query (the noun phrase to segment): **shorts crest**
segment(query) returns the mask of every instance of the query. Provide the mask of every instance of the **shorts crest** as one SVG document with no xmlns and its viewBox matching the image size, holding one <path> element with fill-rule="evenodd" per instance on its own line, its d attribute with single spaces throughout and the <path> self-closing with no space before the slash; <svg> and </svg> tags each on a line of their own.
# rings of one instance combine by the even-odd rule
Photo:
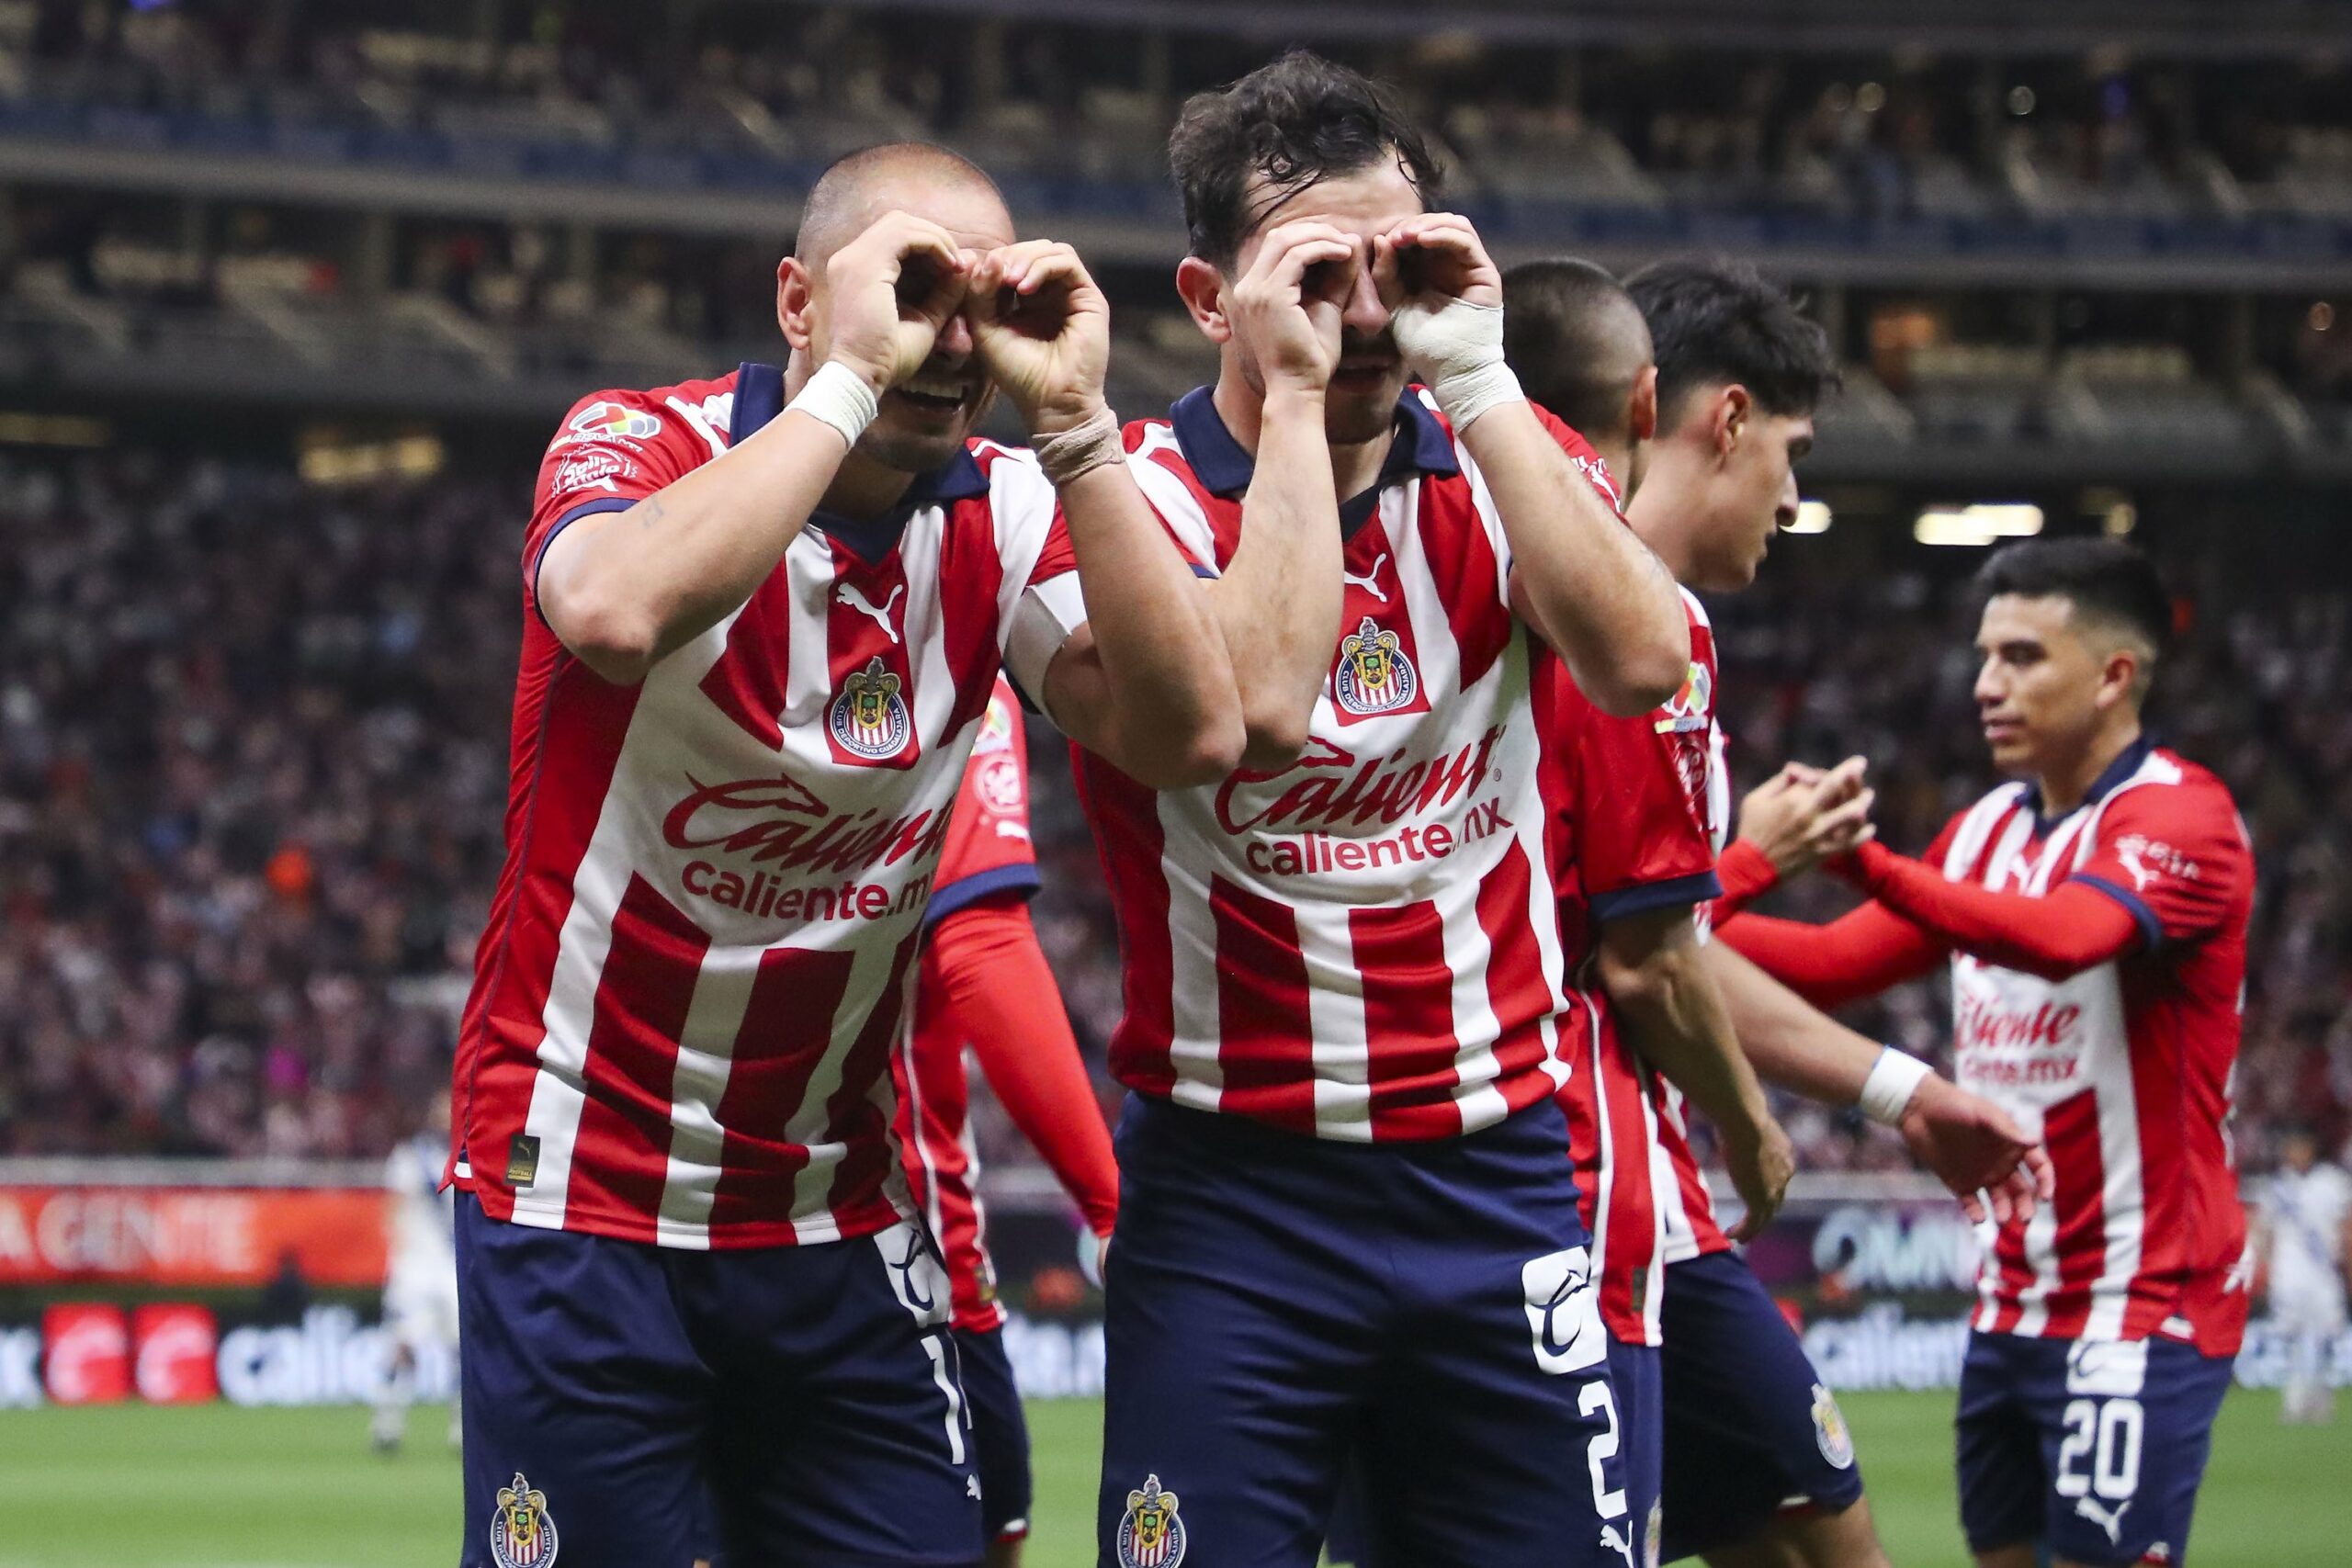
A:
<svg viewBox="0 0 2352 1568">
<path fill-rule="evenodd" d="M 491 1556 L 497 1568 L 553 1568 L 559 1551 L 559 1536 L 543 1492 L 531 1487 L 523 1472 L 516 1472 L 510 1485 L 499 1489 L 490 1529 Z"/>
<path fill-rule="evenodd" d="M 1162 1488 L 1156 1473 L 1148 1475 L 1142 1488 L 1128 1492 L 1126 1511 L 1117 1531 L 1116 1547 L 1120 1568 L 1178 1568 L 1184 1559 L 1187 1543 L 1186 1529 L 1179 1515 L 1179 1496 Z"/>
</svg>

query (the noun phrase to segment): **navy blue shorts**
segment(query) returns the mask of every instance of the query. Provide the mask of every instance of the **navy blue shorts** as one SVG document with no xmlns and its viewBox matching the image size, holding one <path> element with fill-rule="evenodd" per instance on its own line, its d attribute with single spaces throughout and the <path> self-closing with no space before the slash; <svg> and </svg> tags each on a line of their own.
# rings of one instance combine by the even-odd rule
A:
<svg viewBox="0 0 2352 1568">
<path fill-rule="evenodd" d="M 2211 1427 L 2231 1381 L 2233 1362 L 2170 1340 L 2094 1343 L 1974 1332 L 1963 1363 L 1956 1433 L 1961 1509 L 1965 1535 L 1978 1552 L 2027 1542 L 2045 1543 L 2052 1554 L 2086 1564 L 2123 1566 L 2152 1558 L 2178 1567 L 2184 1562 L 2195 1502 L 2210 1452 Z"/>
<path fill-rule="evenodd" d="M 1726 1250 L 1668 1264 L 1663 1299 L 1663 1422 L 1662 1561 L 1674 1561 L 1746 1540 L 1782 1509 L 1805 1506 L 1838 1514 L 1863 1495 L 1850 1434 L 1830 1392 L 1806 1356 L 1796 1332 L 1743 1258 Z"/>
<path fill-rule="evenodd" d="M 1023 1539 L 1029 1533 L 1033 1497 L 1029 1433 L 1001 1328 L 980 1331 L 958 1327 L 952 1332 L 960 1352 L 964 1393 L 971 1419 L 972 1448 L 982 1489 L 982 1517 L 985 1538 L 991 1541 Z"/>
<path fill-rule="evenodd" d="M 1622 1457 L 1628 1516 L 1639 1531 L 1636 1564 L 1653 1564 L 1662 1560 L 1662 1477 L 1664 1459 L 1663 1357 L 1659 1348 L 1627 1344 L 1611 1338 L 1609 1349 L 1609 1361 L 1622 1433 Z"/>
<path fill-rule="evenodd" d="M 1498 1126 L 1464 1138 L 1418 1145 L 1345 1145 L 1132 1096 L 1117 1133 L 1122 1208 L 1107 1271 L 1105 1459 L 1098 1519 L 1099 1562 L 1106 1568 L 1313 1568 L 1347 1465 L 1362 1464 L 1373 1531 L 1385 1549 L 1419 1568 L 1529 1568 L 1625 1562 L 1632 1548 L 1606 1348 L 1559 1109 L 1550 1099 Z"/>
<path fill-rule="evenodd" d="M 704 1253 L 493 1222 L 464 1193 L 458 1201 L 465 1492 L 462 1568 L 539 1568 L 561 1553 L 562 1568 L 686 1568 L 707 1537 L 706 1497 L 731 1561 L 827 1568 L 894 1564 L 971 1568 L 982 1560 L 981 1508 L 944 1269 L 921 1232 L 903 1224 L 869 1237 L 806 1247 Z"/>
</svg>

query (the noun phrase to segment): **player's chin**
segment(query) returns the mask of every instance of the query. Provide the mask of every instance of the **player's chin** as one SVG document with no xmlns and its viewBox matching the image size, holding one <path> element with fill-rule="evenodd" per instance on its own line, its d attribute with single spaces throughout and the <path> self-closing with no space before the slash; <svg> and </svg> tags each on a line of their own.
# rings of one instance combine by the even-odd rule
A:
<svg viewBox="0 0 2352 1568">
<path fill-rule="evenodd" d="M 861 450 L 888 467 L 910 473 L 926 472 L 951 460 L 964 447 L 979 413 L 973 399 L 952 406 L 925 407 L 894 391 L 884 396 L 877 416 L 860 442 Z"/>
<path fill-rule="evenodd" d="M 1396 418 L 1396 406 L 1405 384 L 1401 371 L 1341 371 L 1333 374 L 1326 390 L 1326 415 L 1327 439 L 1336 445 L 1355 445 L 1377 439 L 1388 431 Z"/>
</svg>

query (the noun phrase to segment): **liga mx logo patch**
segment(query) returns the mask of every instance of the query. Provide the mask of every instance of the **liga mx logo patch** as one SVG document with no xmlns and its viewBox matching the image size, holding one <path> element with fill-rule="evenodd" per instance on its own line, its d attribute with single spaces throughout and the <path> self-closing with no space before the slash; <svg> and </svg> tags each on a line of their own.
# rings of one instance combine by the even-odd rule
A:
<svg viewBox="0 0 2352 1568">
<path fill-rule="evenodd" d="M 1361 619 L 1358 629 L 1342 639 L 1334 680 L 1335 696 L 1340 706 L 1351 715 L 1366 716 L 1393 712 L 1411 705 L 1419 689 L 1419 675 L 1396 632 L 1382 627 L 1368 615 Z"/>
<path fill-rule="evenodd" d="M 894 757 L 904 749 L 912 726 L 899 675 L 888 670 L 878 655 L 863 669 L 848 675 L 830 711 L 829 728 L 835 742 L 856 757 L 878 761 Z"/>
<path fill-rule="evenodd" d="M 567 423 L 573 440 L 610 439 L 649 440 L 662 430 L 662 420 L 650 412 L 628 408 L 622 404 L 599 400 L 581 410 Z"/>
<path fill-rule="evenodd" d="M 1126 1510 L 1116 1535 L 1116 1548 L 1120 1568 L 1176 1568 L 1184 1559 L 1187 1542 L 1186 1529 L 1179 1515 L 1179 1499 L 1175 1494 L 1163 1489 L 1156 1473 L 1148 1475 L 1142 1488 L 1128 1492 Z"/>
<path fill-rule="evenodd" d="M 511 1485 L 500 1488 L 490 1532 L 491 1554 L 497 1568 L 552 1568 L 558 1555 L 559 1537 L 543 1492 L 531 1488 L 524 1473 L 516 1472 Z"/>
</svg>

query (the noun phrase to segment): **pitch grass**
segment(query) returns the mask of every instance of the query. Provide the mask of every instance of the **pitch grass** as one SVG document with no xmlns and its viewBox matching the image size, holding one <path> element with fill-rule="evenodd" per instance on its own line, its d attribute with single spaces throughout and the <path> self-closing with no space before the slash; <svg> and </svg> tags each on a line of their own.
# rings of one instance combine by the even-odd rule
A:
<svg viewBox="0 0 2352 1568">
<path fill-rule="evenodd" d="M 387 1461 L 368 1451 L 365 1411 L 352 1408 L 254 1411 L 212 1406 L 162 1409 L 130 1406 L 0 1412 L 0 1568 L 448 1568 L 458 1547 L 458 1464 L 441 1443 L 441 1423 L 420 1411 L 408 1451 Z M 2197 1568 L 2328 1568 L 2352 1562 L 2352 1407 L 2334 1428 L 2279 1427 L 2276 1394 L 2238 1391 L 2225 1406 L 2192 1543 Z M 1900 1568 L 1958 1568 L 1966 1562 L 1955 1524 L 1950 1448 L 1951 1394 L 1854 1394 L 1845 1398 L 1890 1556 Z M 1063 1402 L 1033 1406 L 1038 1502 L 1029 1568 L 1083 1568 L 1091 1563 L 1091 1528 L 1100 1411 L 1092 1402 Z"/>
</svg>

